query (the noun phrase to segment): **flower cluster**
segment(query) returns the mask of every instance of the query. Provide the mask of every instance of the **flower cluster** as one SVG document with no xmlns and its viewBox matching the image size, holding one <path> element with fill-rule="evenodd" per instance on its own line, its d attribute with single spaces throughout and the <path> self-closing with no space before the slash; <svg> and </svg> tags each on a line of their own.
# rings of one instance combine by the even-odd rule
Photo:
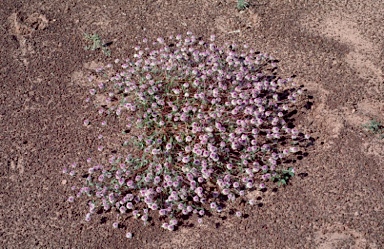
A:
<svg viewBox="0 0 384 249">
<path fill-rule="evenodd" d="M 145 39 L 136 47 L 133 59 L 114 61 L 122 67 L 121 71 L 104 81 L 96 84 L 90 91 L 90 100 L 96 100 L 96 96 L 104 96 L 105 103 L 98 105 L 99 116 L 114 115 L 121 118 L 126 117 L 131 133 L 123 145 L 131 145 L 131 153 L 112 154 L 107 165 L 97 164 L 89 168 L 85 186 L 80 188 L 77 197 L 86 194 L 92 198 L 86 220 L 100 208 L 105 210 L 114 209 L 120 214 L 128 213 L 146 223 L 149 219 L 150 212 L 157 212 L 159 218 L 165 220 L 161 227 L 173 231 L 182 217 L 196 215 L 200 224 L 205 214 L 222 211 L 226 202 L 233 202 L 239 197 L 244 197 L 247 192 L 265 188 L 265 182 L 280 178 L 284 161 L 291 155 L 298 152 L 301 144 L 310 137 L 301 133 L 287 121 L 289 112 L 295 104 L 302 90 L 294 87 L 294 80 L 277 78 L 271 73 L 276 67 L 273 58 L 250 49 L 246 46 L 242 49 L 234 44 L 226 44 L 224 48 L 216 46 L 212 35 L 207 43 L 189 32 L 185 39 L 180 35 L 167 39 L 159 38 L 152 44 Z M 96 71 L 102 73 L 113 65 L 109 65 Z M 104 145 L 100 143 L 98 150 L 103 151 Z M 66 170 L 70 175 L 75 175 L 74 171 Z M 241 217 L 242 213 L 237 211 L 236 216 Z M 68 201 L 75 201 L 72 195 Z M 153 51 L 149 47 L 159 47 Z M 112 227 L 118 227 L 118 223 L 114 223 Z M 89 119 L 83 123 L 89 125 Z M 107 126 L 105 120 L 102 125 Z"/>
</svg>

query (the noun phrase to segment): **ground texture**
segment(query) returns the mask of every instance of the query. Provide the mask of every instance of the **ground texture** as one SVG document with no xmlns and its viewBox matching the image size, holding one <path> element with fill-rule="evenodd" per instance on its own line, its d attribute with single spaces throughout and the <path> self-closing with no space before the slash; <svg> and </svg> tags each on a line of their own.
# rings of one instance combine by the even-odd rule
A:
<svg viewBox="0 0 384 249">
<path fill-rule="evenodd" d="M 357 248 L 384 248 L 384 140 L 364 129 L 362 125 L 373 119 L 384 123 L 384 39 L 384 2 L 375 0 L 320 0 L 250 0 L 250 7 L 243 12 L 236 11 L 236 1 L 173 0 L 87 1 L 31 1 L 2 0 L 0 10 L 0 142 L 0 248 Z M 311 101 L 296 114 L 296 125 L 309 131 L 316 140 L 306 157 L 294 163 L 298 175 L 291 180 L 289 185 L 276 191 L 269 190 L 260 194 L 259 205 L 247 209 L 247 218 L 241 219 L 230 216 L 208 220 L 206 224 L 180 228 L 174 232 L 168 232 L 156 226 L 143 226 L 139 221 L 127 220 L 125 229 L 135 233 L 132 239 L 126 239 L 124 231 L 113 230 L 111 220 L 84 222 L 85 206 L 71 206 L 66 201 L 70 192 L 70 184 L 60 172 L 73 161 L 83 160 L 96 152 L 94 145 L 95 132 L 82 126 L 83 119 L 94 110 L 84 102 L 88 87 L 84 82 L 93 65 L 106 64 L 117 58 L 126 58 L 132 54 L 134 45 L 144 37 L 152 39 L 188 31 L 206 38 L 215 33 L 219 44 L 229 40 L 240 44 L 246 43 L 256 50 L 273 55 L 279 61 L 280 75 L 288 77 L 294 75 L 297 82 L 306 88 Z M 107 57 L 100 51 L 85 51 L 84 33 L 97 33 L 110 43 L 111 57 Z"/>
</svg>

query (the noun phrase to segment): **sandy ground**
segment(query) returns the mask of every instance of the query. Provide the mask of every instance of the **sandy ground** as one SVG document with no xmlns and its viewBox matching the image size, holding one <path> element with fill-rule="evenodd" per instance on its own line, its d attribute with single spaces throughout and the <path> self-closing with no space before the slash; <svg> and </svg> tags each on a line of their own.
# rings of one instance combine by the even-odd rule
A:
<svg viewBox="0 0 384 249">
<path fill-rule="evenodd" d="M 24 1 L 2 0 L 0 10 L 0 77 L 1 81 L 0 102 L 0 248 L 317 248 L 321 249 L 346 248 L 384 248 L 384 140 L 361 127 L 372 119 L 384 123 L 384 82 L 383 77 L 384 39 L 384 2 L 375 0 L 307 1 L 250 0 L 250 7 L 243 12 L 236 11 L 236 1 L 166 1 L 162 0 L 142 1 L 70 1 Z M 88 89 L 84 82 L 92 66 L 131 56 L 134 45 L 144 37 L 151 39 L 188 32 L 207 38 L 215 33 L 219 44 L 228 41 L 249 45 L 256 50 L 272 55 L 279 60 L 279 74 L 286 77 L 294 75 L 297 82 L 305 87 L 310 98 L 309 105 L 297 110 L 296 125 L 308 131 L 316 140 L 305 158 L 294 163 L 298 175 L 292 179 L 287 187 L 259 194 L 260 205 L 247 209 L 247 218 L 217 217 L 200 226 L 185 227 L 171 233 L 155 226 L 144 227 L 140 222 L 131 219 L 125 222 L 126 229 L 135 233 L 131 241 L 124 237 L 124 231 L 112 230 L 111 219 L 84 222 L 85 206 L 68 204 L 66 200 L 70 192 L 70 185 L 61 173 L 62 168 L 74 161 L 80 161 L 95 153 L 94 144 L 95 131 L 82 127 L 83 118 L 94 110 L 83 102 Z M 99 51 L 85 51 L 84 32 L 98 34 L 111 43 L 111 58 Z"/>
</svg>

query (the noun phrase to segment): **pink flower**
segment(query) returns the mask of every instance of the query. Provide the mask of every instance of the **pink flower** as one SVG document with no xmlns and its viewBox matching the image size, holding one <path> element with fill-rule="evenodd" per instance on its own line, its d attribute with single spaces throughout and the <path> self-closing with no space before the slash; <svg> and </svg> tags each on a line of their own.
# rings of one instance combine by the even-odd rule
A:
<svg viewBox="0 0 384 249">
<path fill-rule="evenodd" d="M 216 209 L 217 208 L 217 204 L 214 202 L 213 201 L 210 205 L 211 210 L 212 209 Z"/>
<path fill-rule="evenodd" d="M 89 213 L 87 213 L 85 219 L 88 223 L 91 219 L 91 214 Z"/>
<path fill-rule="evenodd" d="M 170 220 L 169 224 L 173 225 L 177 225 L 178 221 L 175 219 L 171 219 L 173 220 Z"/>
<path fill-rule="evenodd" d="M 187 157 L 183 157 L 182 162 L 184 163 L 188 163 L 190 160 L 189 156 L 185 156 Z"/>
<path fill-rule="evenodd" d="M 170 150 L 172 148 L 172 144 L 170 143 L 169 142 L 166 146 L 166 150 Z"/>
<path fill-rule="evenodd" d="M 222 192 L 223 195 L 228 195 L 230 193 L 228 189 L 223 189 Z"/>
<path fill-rule="evenodd" d="M 129 232 L 127 233 L 126 234 L 126 238 L 131 239 L 133 236 L 133 234 Z"/>
<path fill-rule="evenodd" d="M 299 150 L 298 149 L 297 147 L 291 147 L 290 150 L 290 152 L 295 153 Z"/>
<path fill-rule="evenodd" d="M 167 228 L 169 231 L 173 231 L 174 229 L 174 225 L 169 224 L 167 227 Z"/>
<path fill-rule="evenodd" d="M 129 209 L 133 209 L 133 204 L 130 202 L 129 202 L 126 204 L 126 208 Z"/>
</svg>

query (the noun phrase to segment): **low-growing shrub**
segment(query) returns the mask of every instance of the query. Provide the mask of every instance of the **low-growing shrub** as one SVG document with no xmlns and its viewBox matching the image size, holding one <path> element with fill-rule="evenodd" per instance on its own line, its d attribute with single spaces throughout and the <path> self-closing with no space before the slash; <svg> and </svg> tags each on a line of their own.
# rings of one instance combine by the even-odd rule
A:
<svg viewBox="0 0 384 249">
<path fill-rule="evenodd" d="M 189 32 L 185 38 L 180 35 L 168 39 L 158 38 L 153 44 L 144 39 L 140 46 L 136 46 L 133 58 L 115 62 L 121 66 L 120 71 L 102 82 L 96 82 L 90 93 L 89 101 L 94 102 L 101 117 L 114 116 L 125 122 L 127 127 L 123 134 L 127 139 L 122 144 L 121 148 L 110 154 L 109 163 L 99 163 L 89 168 L 85 176 L 86 180 L 76 196 L 68 197 L 71 202 L 85 194 L 90 200 L 87 221 L 99 210 L 114 210 L 121 214 L 128 214 L 147 223 L 152 213 L 163 222 L 162 227 L 173 231 L 185 217 L 196 216 L 200 224 L 205 215 L 223 211 L 240 197 L 245 198 L 248 192 L 264 189 L 266 182 L 274 180 L 284 185 L 294 173 L 294 168 L 284 169 L 284 162 L 299 150 L 309 137 L 300 132 L 290 124 L 290 110 L 295 109 L 295 104 L 302 91 L 291 78 L 282 79 L 272 75 L 277 66 L 270 56 L 251 50 L 245 45 L 240 48 L 234 44 L 217 47 L 214 35 L 206 42 Z M 97 70 L 98 75 L 106 75 L 112 64 Z M 99 152 L 104 150 L 103 139 L 100 134 Z M 73 168 L 63 170 L 73 176 L 77 175 Z M 92 125 L 92 121 L 85 120 L 83 125 Z M 243 216 L 238 210 L 236 216 Z M 117 228 L 119 223 L 114 223 L 113 227 Z M 95 163 L 90 158 L 88 164 Z M 150 47 L 159 47 L 153 51 Z"/>
<path fill-rule="evenodd" d="M 374 120 L 371 120 L 367 123 L 363 125 L 363 129 L 364 128 L 370 132 L 376 135 L 377 134 L 379 134 L 379 138 L 382 139 L 384 139 L 384 127 L 379 121 L 372 119 Z"/>
<path fill-rule="evenodd" d="M 247 1 L 243 0 L 238 0 L 237 3 L 237 8 L 239 11 L 247 9 L 249 7 L 249 3 Z"/>
<path fill-rule="evenodd" d="M 101 50 L 106 56 L 110 56 L 111 55 L 111 51 L 107 48 L 108 43 L 103 43 L 99 35 L 97 34 L 84 34 L 84 37 L 89 43 L 90 41 L 91 45 L 85 46 L 85 50 L 89 50 L 93 51 L 101 49 Z"/>
</svg>

